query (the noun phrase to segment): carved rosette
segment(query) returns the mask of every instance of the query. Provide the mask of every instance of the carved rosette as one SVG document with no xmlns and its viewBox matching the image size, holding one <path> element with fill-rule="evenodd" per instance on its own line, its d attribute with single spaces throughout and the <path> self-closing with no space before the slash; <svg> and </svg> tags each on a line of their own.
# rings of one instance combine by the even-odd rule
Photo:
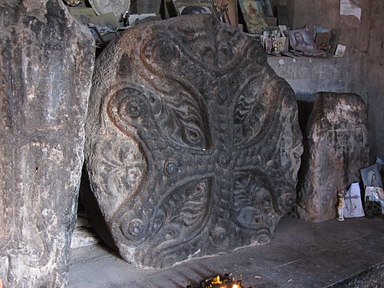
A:
<svg viewBox="0 0 384 288">
<path fill-rule="evenodd" d="M 262 48 L 242 33 L 220 23 L 208 16 L 193 15 L 134 27 L 106 49 L 98 61 L 88 122 L 87 165 L 93 190 L 115 242 L 123 258 L 137 265 L 156 267 L 168 266 L 191 257 L 218 253 L 246 245 L 267 243 L 280 218 L 293 208 L 295 200 L 296 177 L 302 151 L 301 136 L 297 119 L 297 108 L 293 91 L 285 81 L 275 75 L 268 65 Z"/>
</svg>

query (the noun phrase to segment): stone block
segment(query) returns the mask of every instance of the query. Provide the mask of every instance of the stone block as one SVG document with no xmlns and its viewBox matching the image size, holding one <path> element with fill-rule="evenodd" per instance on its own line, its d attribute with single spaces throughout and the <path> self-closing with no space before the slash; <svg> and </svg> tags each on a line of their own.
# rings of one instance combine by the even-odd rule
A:
<svg viewBox="0 0 384 288">
<path fill-rule="evenodd" d="M 279 219 L 293 208 L 296 196 L 297 173 L 302 152 L 302 137 L 297 118 L 297 106 L 294 93 L 286 81 L 276 75 L 267 63 L 266 55 L 259 43 L 240 32 L 206 15 L 189 15 L 136 26 L 129 30 L 104 50 L 97 62 L 86 128 L 86 163 L 92 190 L 122 258 L 138 266 L 164 267 L 195 257 L 225 252 L 247 245 L 268 243 Z"/>
<path fill-rule="evenodd" d="M 77 199 L 83 162 L 84 138 L 84 126 L 94 61 L 94 48 L 92 36 L 86 27 L 82 27 L 72 19 L 62 1 L 7 1 L 7 5 L 2 2 L 0 12 L 0 153 L 0 278 L 4 283 L 4 287 L 66 287 L 71 237 L 75 222 L 77 209 Z"/>
<path fill-rule="evenodd" d="M 336 218 L 337 214 L 337 191 L 342 189 L 346 191 L 352 182 L 360 182 L 360 169 L 368 166 L 369 160 L 368 135 L 367 129 L 368 119 L 366 103 L 357 94 L 345 93 L 317 93 L 315 104 L 307 125 L 307 130 L 304 143 L 304 151 L 302 167 L 299 174 L 298 199 L 297 212 L 300 218 L 310 221 L 319 222 Z"/>
</svg>

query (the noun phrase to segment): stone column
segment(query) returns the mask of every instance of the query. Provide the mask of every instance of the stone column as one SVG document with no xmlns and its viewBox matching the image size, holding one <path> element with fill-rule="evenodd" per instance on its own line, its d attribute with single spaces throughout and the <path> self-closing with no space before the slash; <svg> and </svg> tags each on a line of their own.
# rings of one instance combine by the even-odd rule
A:
<svg viewBox="0 0 384 288">
<path fill-rule="evenodd" d="M 66 287 L 70 244 L 76 216 L 78 191 L 83 161 L 84 125 L 94 61 L 94 46 L 92 37 L 86 27 L 82 27 L 72 19 L 61 1 L 22 1 L 0 1 L 0 173 L 0 277 L 4 283 L 4 287 Z"/>
<path fill-rule="evenodd" d="M 360 169 L 368 166 L 369 160 L 367 121 L 367 106 L 357 94 L 345 93 L 328 93 L 322 92 L 317 95 L 316 101 L 307 126 L 302 168 L 299 174 L 298 197 L 297 213 L 300 218 L 310 221 L 319 222 L 336 218 L 337 214 L 337 191 L 347 189 L 352 182 L 359 182 L 360 176 Z"/>
</svg>

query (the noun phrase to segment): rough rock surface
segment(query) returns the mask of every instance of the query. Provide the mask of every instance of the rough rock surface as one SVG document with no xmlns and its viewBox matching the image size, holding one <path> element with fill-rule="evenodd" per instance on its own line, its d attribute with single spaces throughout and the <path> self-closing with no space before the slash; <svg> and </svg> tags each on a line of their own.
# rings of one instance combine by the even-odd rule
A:
<svg viewBox="0 0 384 288">
<path fill-rule="evenodd" d="M 337 191 L 341 189 L 347 189 L 352 182 L 359 182 L 360 176 L 359 168 L 368 167 L 369 157 L 367 123 L 367 107 L 361 98 L 357 94 L 325 93 L 318 93 L 314 107 L 307 125 L 307 130 L 305 138 L 305 150 L 300 174 L 297 212 L 300 218 L 310 221 L 319 222 L 336 218 L 337 214 Z"/>
<path fill-rule="evenodd" d="M 297 177 L 302 151 L 302 138 L 297 119 L 297 107 L 293 91 L 286 81 L 278 77 L 267 64 L 265 53 L 260 45 L 243 34 L 205 15 L 191 15 L 141 25 L 129 30 L 103 51 L 96 65 L 87 124 L 86 161 L 92 189 L 99 206 L 122 257 L 136 265 L 164 267 L 189 258 L 222 252 L 246 245 L 266 243 L 281 217 L 292 209 L 295 202 Z"/>
<path fill-rule="evenodd" d="M 76 217 L 77 198 L 83 160 L 84 126 L 94 61 L 94 47 L 92 38 L 86 27 L 81 27 L 71 19 L 62 1 L 0 1 L 0 8 L 0 184 L 0 277 L 4 283 L 4 287 L 65 287 L 67 282 L 70 240 Z"/>
</svg>

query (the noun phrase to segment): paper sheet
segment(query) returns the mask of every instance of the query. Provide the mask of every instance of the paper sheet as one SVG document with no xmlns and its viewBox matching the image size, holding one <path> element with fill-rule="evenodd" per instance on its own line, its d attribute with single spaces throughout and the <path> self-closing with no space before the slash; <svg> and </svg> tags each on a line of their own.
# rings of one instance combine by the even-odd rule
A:
<svg viewBox="0 0 384 288">
<path fill-rule="evenodd" d="M 349 190 L 346 193 L 344 198 L 345 204 L 344 210 L 343 213 L 345 218 L 362 217 L 365 215 L 361 199 L 361 195 L 360 190 L 359 183 L 352 183 Z"/>
<path fill-rule="evenodd" d="M 351 15 L 357 17 L 359 20 L 360 22 L 361 16 L 361 9 L 359 5 L 359 0 L 340 0 L 340 15 Z"/>
</svg>

